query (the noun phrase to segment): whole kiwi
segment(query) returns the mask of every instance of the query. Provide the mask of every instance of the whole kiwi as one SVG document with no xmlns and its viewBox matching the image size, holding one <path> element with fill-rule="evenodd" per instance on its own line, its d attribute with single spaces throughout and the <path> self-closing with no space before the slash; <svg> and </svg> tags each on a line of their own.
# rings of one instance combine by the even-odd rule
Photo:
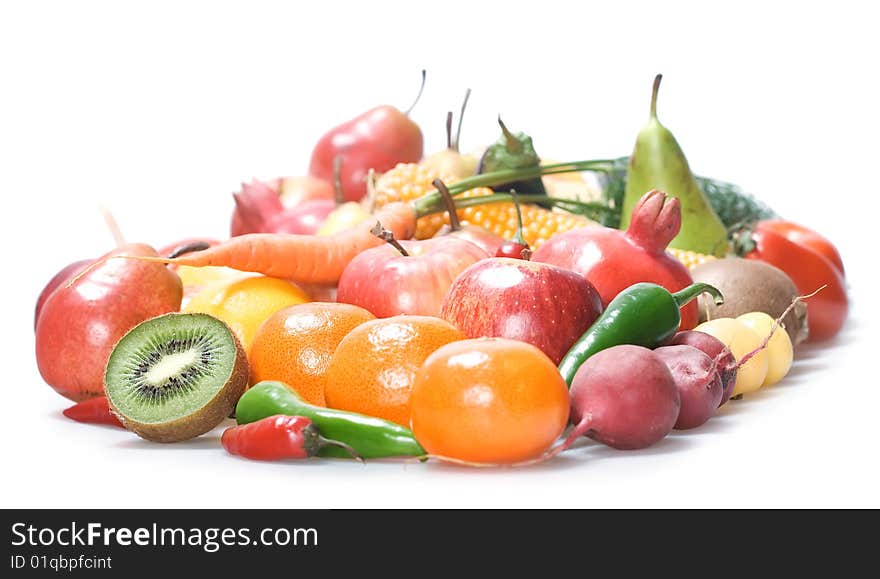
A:
<svg viewBox="0 0 880 579">
<path fill-rule="evenodd" d="M 705 294 L 699 298 L 700 321 L 724 317 L 736 317 L 742 314 L 757 311 L 764 312 L 775 318 L 779 317 L 799 294 L 794 282 L 780 269 L 761 261 L 741 258 L 725 258 L 706 262 L 693 268 L 690 272 L 694 282 L 704 282 L 712 285 L 721 291 L 724 297 L 724 303 L 718 307 Z M 781 321 L 793 344 L 801 342 L 809 335 L 806 316 L 807 306 L 804 302 L 799 302 Z"/>
</svg>

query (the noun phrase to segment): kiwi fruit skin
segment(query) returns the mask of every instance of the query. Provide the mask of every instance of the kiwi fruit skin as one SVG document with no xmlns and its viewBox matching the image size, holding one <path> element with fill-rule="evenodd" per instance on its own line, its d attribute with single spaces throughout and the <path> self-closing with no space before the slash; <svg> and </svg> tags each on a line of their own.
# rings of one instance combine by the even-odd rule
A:
<svg viewBox="0 0 880 579">
<path fill-rule="evenodd" d="M 130 418 L 123 414 L 109 395 L 107 396 L 111 412 L 118 418 L 126 428 L 146 440 L 161 443 L 169 443 L 185 441 L 209 432 L 232 414 L 239 399 L 246 391 L 249 381 L 249 367 L 246 354 L 242 345 L 228 325 L 219 320 L 225 326 L 235 344 L 235 358 L 232 371 L 226 384 L 218 390 L 214 397 L 197 411 L 191 414 L 172 421 L 157 423 L 145 423 Z M 208 314 L 169 313 L 157 317 L 178 316 L 208 316 Z M 105 395 L 107 376 L 105 372 Z"/>
<path fill-rule="evenodd" d="M 707 295 L 699 296 L 699 308 L 700 322 L 723 317 L 736 317 L 743 314 L 757 311 L 764 312 L 776 319 L 786 310 L 799 293 L 794 283 L 787 274 L 774 266 L 761 261 L 741 258 L 725 258 L 706 262 L 695 267 L 690 272 L 694 282 L 707 283 L 717 288 L 724 295 L 724 303 L 718 307 Z M 808 335 L 808 328 L 806 314 L 808 305 L 800 301 L 781 321 L 794 346 L 804 341 Z"/>
</svg>

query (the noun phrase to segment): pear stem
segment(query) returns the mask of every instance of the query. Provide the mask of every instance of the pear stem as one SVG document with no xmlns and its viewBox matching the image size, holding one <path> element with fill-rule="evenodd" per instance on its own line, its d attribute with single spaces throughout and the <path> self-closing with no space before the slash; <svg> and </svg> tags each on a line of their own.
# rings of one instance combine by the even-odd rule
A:
<svg viewBox="0 0 880 579">
<path fill-rule="evenodd" d="M 450 224 L 450 231 L 452 232 L 461 230 L 461 224 L 457 215 L 455 203 L 449 189 L 441 179 L 437 178 L 432 183 L 432 184 L 440 194 L 448 212 Z"/>
<path fill-rule="evenodd" d="M 333 174 L 334 198 L 336 206 L 339 206 L 343 204 L 345 200 L 343 190 L 341 174 L 343 158 L 341 155 L 336 155 L 333 160 L 332 170 Z"/>
<path fill-rule="evenodd" d="M 421 73 L 422 77 L 420 88 L 415 99 L 411 105 L 405 110 L 404 115 L 408 117 L 413 109 L 419 101 L 422 95 L 426 80 L 426 70 L 422 69 Z"/>
<path fill-rule="evenodd" d="M 650 114 L 651 118 L 657 120 L 657 108 L 656 108 L 659 89 L 662 78 L 662 74 L 657 74 L 654 80 L 652 94 Z"/>
<path fill-rule="evenodd" d="M 447 145 L 447 149 L 455 151 L 455 150 L 452 138 L 452 127 L 453 115 L 452 111 L 448 111 L 446 118 L 446 131 Z"/>
<path fill-rule="evenodd" d="M 460 152 L 460 138 L 462 129 L 462 125 L 463 117 L 471 92 L 469 87 L 466 91 L 459 114 L 459 118 L 454 141 L 452 149 L 456 152 Z"/>
<path fill-rule="evenodd" d="M 520 153 L 522 150 L 522 145 L 508 129 L 504 123 L 499 114 L 498 122 L 502 130 L 504 136 L 506 140 L 506 147 L 509 153 Z"/>
</svg>

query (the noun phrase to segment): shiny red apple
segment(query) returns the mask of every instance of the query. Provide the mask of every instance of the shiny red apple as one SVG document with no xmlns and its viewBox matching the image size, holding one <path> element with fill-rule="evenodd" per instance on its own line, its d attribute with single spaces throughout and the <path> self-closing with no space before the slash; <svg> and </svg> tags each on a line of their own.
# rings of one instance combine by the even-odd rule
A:
<svg viewBox="0 0 880 579">
<path fill-rule="evenodd" d="M 398 243 L 409 255 L 405 256 L 393 246 L 387 243 L 364 251 L 354 258 L 344 270 L 338 283 L 337 302 L 362 306 L 379 318 L 403 314 L 439 316 L 441 304 L 449 288 L 460 273 L 473 264 L 489 257 L 487 252 L 473 243 L 453 237 L 448 236 L 418 241 L 403 240 Z"/>
<path fill-rule="evenodd" d="M 530 343 L 540 349 L 558 364 L 574 343 L 592 324 L 602 311 L 601 299 L 593 285 L 582 276 L 569 270 L 547 264 L 503 257 L 483 260 L 466 269 L 453 283 L 442 305 L 441 316 L 455 326 L 470 338 L 487 337 L 503 337 Z"/>
<path fill-rule="evenodd" d="M 182 286 L 179 276 L 162 264 L 130 259 L 101 257 L 97 263 L 69 286 L 61 285 L 46 299 L 37 321 L 35 343 L 38 368 L 45 381 L 62 395 L 76 402 L 103 394 L 103 375 L 107 360 L 114 345 L 128 330 L 146 319 L 180 309 Z M 157 256 L 155 249 L 143 244 L 127 244 L 106 255 Z"/>
</svg>

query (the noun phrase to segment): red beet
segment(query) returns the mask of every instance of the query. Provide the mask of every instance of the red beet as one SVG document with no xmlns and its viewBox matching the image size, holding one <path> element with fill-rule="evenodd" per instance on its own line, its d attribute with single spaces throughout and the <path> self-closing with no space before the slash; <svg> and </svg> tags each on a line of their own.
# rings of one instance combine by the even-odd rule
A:
<svg viewBox="0 0 880 579">
<path fill-rule="evenodd" d="M 599 352 L 585 361 L 574 376 L 571 388 L 571 420 L 576 426 L 560 449 L 567 447 L 583 434 L 616 449 L 640 449 L 650 446 L 665 437 L 673 428 L 678 418 L 681 402 L 679 391 L 668 367 L 653 351 L 640 346 L 620 345 Z"/>
<path fill-rule="evenodd" d="M 719 406 L 723 405 L 730 399 L 735 386 L 737 374 L 737 361 L 728 347 L 715 337 L 703 332 L 689 330 L 676 333 L 666 345 L 686 345 L 694 347 L 703 352 L 713 360 L 717 359 L 716 363 L 721 381 L 722 389 L 722 394 Z"/>
<path fill-rule="evenodd" d="M 679 392 L 681 403 L 679 415 L 673 428 L 682 430 L 694 428 L 703 424 L 713 416 L 719 406 L 722 395 L 722 385 L 717 363 L 702 351 L 692 346 L 684 345 L 658 347 L 654 352 L 669 368 Z"/>
</svg>

